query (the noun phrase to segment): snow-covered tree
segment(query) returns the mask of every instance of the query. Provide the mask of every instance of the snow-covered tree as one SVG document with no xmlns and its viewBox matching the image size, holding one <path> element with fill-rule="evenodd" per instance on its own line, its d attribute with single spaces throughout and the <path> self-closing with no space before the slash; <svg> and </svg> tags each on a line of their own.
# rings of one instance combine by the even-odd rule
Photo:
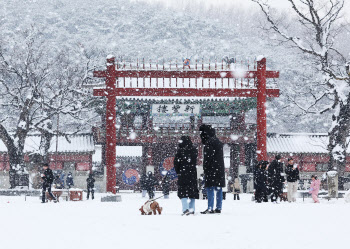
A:
<svg viewBox="0 0 350 249">
<path fill-rule="evenodd" d="M 49 48 L 41 32 L 34 27 L 23 32 L 16 40 L 10 39 L 0 41 L 0 108 L 1 112 L 0 129 L 0 138 L 7 147 L 11 171 L 11 182 L 13 187 L 13 178 L 15 173 L 24 172 L 24 147 L 27 136 L 30 132 L 40 132 L 42 138 L 39 153 L 47 162 L 51 138 L 58 133 L 53 128 L 53 123 L 60 114 L 66 123 L 70 120 L 82 120 L 82 115 L 89 102 L 90 93 L 86 93 L 81 87 L 84 82 L 89 79 L 89 60 L 83 61 L 78 61 L 78 52 L 71 56 L 73 51 L 68 51 Z"/>
<path fill-rule="evenodd" d="M 312 79 L 308 81 L 304 81 L 304 90 L 308 88 L 308 93 L 313 101 L 309 106 L 304 106 L 296 101 L 293 102 L 306 113 L 323 114 L 323 113 L 332 112 L 332 124 L 329 130 L 329 143 L 328 148 L 330 156 L 330 169 L 335 169 L 344 174 L 346 163 L 346 150 L 348 143 L 348 139 L 350 128 L 350 87 L 349 60 L 348 54 L 340 45 L 342 41 L 341 37 L 345 24 L 342 14 L 344 6 L 344 0 L 322 0 L 318 1 L 308 0 L 287 0 L 290 4 L 290 10 L 293 14 L 291 18 L 282 18 L 271 7 L 268 1 L 260 0 L 251 0 L 259 5 L 267 20 L 268 24 L 268 28 L 277 34 L 276 39 L 279 39 L 284 45 L 291 46 L 299 51 L 309 60 L 313 63 L 315 69 L 322 75 L 322 79 Z M 321 109 L 329 100 L 331 103 L 326 107 Z"/>
</svg>

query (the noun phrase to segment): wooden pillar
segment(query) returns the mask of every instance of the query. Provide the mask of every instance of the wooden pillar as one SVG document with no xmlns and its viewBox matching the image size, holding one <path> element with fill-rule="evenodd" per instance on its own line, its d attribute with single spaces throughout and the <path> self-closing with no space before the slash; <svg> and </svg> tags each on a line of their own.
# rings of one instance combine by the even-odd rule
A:
<svg viewBox="0 0 350 249">
<path fill-rule="evenodd" d="M 108 93 L 107 99 L 106 110 L 106 157 L 107 179 L 107 185 L 106 191 L 116 194 L 116 132 L 116 97 L 113 93 L 115 89 L 116 79 L 115 58 L 110 56 L 107 60 L 106 83 L 106 89 Z"/>
<path fill-rule="evenodd" d="M 257 91 L 258 89 L 257 98 L 257 150 L 258 160 L 267 160 L 266 135 L 267 131 L 266 124 L 266 58 L 263 58 L 257 62 Z"/>
</svg>

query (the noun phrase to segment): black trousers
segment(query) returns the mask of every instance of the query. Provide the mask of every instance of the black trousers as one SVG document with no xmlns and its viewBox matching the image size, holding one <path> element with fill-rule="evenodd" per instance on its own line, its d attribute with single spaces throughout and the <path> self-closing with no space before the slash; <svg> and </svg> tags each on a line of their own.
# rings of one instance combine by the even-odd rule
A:
<svg viewBox="0 0 350 249">
<path fill-rule="evenodd" d="M 149 195 L 149 199 L 153 199 L 154 197 L 154 190 L 152 189 L 147 189 L 148 195 Z"/>
<path fill-rule="evenodd" d="M 264 202 L 268 202 L 267 192 L 266 190 L 256 189 L 255 194 L 255 200 L 259 203 Z"/>
<path fill-rule="evenodd" d="M 239 194 L 234 194 L 234 199 L 235 201 L 237 196 L 237 200 L 240 200 Z"/>
<path fill-rule="evenodd" d="M 88 186 L 87 191 L 87 199 L 89 199 L 89 198 L 90 192 L 93 200 L 94 198 L 94 188 L 89 188 Z"/>
<path fill-rule="evenodd" d="M 44 182 L 42 186 L 42 202 L 45 202 L 46 194 L 46 190 L 47 190 L 50 196 L 55 200 L 57 199 L 54 196 L 51 191 L 51 183 L 46 183 Z"/>
</svg>

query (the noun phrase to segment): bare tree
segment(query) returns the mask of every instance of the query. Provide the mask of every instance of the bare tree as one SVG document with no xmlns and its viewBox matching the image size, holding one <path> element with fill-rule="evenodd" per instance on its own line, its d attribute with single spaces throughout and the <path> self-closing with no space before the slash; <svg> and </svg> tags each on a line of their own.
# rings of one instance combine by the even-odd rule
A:
<svg viewBox="0 0 350 249">
<path fill-rule="evenodd" d="M 52 129 L 52 123 L 59 114 L 66 117 L 66 119 L 82 120 L 81 115 L 88 103 L 90 94 L 81 88 L 82 84 L 88 79 L 89 65 L 89 59 L 86 60 L 84 65 L 81 61 L 77 63 L 77 58 L 72 56 L 66 51 L 54 51 L 47 46 L 44 41 L 43 34 L 34 28 L 24 32 L 19 43 L 9 39 L 7 45 L 4 41 L 0 43 L 0 96 L 1 100 L 0 107 L 5 116 L 0 121 L 0 137 L 8 149 L 8 153 L 10 165 L 10 182 L 12 187 L 14 187 L 14 176 L 20 172 L 25 172 L 24 161 L 24 149 L 25 141 L 29 133 L 35 131 L 39 131 L 42 137 L 40 147 L 40 153 L 46 161 L 51 139 L 57 132 Z"/>
<path fill-rule="evenodd" d="M 344 0 L 321 0 L 317 1 L 309 0 L 287 0 L 290 4 L 290 9 L 295 19 L 287 24 L 283 23 L 282 18 L 278 18 L 267 1 L 259 0 L 251 0 L 258 4 L 267 20 L 269 29 L 278 34 L 278 38 L 284 44 L 288 44 L 300 51 L 311 59 L 316 68 L 324 77 L 317 82 L 317 91 L 309 91 L 314 101 L 311 105 L 306 107 L 297 105 L 306 113 L 320 114 L 332 111 L 332 123 L 329 133 L 329 143 L 328 148 L 330 157 L 329 170 L 334 169 L 343 175 L 346 165 L 346 157 L 347 139 L 349 134 L 350 124 L 350 76 L 348 68 L 348 59 L 343 51 L 338 48 L 339 40 L 339 36 L 346 25 L 342 17 L 342 13 L 344 6 Z M 331 104 L 323 109 L 316 108 L 326 100 L 331 100 Z"/>
</svg>

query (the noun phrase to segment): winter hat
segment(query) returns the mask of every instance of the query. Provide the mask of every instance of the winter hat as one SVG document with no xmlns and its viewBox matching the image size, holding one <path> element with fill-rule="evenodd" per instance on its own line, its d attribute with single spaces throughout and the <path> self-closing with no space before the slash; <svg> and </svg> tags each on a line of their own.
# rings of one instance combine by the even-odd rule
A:
<svg viewBox="0 0 350 249">
<path fill-rule="evenodd" d="M 276 155 L 275 158 L 276 160 L 280 160 L 281 159 L 281 155 Z"/>
<path fill-rule="evenodd" d="M 181 140 L 179 144 L 179 148 L 184 148 L 189 147 L 193 145 L 191 140 L 189 136 L 183 136 L 182 135 Z"/>
<path fill-rule="evenodd" d="M 42 166 L 45 167 L 49 167 L 49 164 L 47 163 L 43 163 Z"/>
<path fill-rule="evenodd" d="M 213 131 L 211 126 L 210 125 L 202 124 L 199 129 L 200 133 L 200 136 L 203 144 L 207 144 L 206 143 L 210 137 L 212 137 L 214 131 L 214 136 L 215 134 L 215 130 Z"/>
</svg>

